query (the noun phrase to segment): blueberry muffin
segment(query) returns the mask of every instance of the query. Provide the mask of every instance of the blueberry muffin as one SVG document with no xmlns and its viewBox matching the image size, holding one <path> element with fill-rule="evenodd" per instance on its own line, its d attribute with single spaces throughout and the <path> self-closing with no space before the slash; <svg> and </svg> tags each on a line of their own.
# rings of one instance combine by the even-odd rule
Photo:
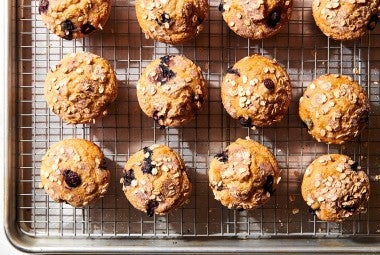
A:
<svg viewBox="0 0 380 255">
<path fill-rule="evenodd" d="M 262 39 L 270 37 L 279 32 L 279 30 L 289 21 L 292 12 L 293 0 L 280 0 L 276 1 L 268 0 L 253 0 L 249 1 L 235 0 L 222 0 L 219 6 L 219 10 L 222 14 L 224 20 L 230 28 L 233 31 L 240 36 L 251 39 Z"/>
<path fill-rule="evenodd" d="M 136 0 L 136 14 L 140 27 L 147 38 L 150 38 L 160 42 L 171 44 L 179 44 L 190 40 L 196 37 L 203 28 L 203 23 L 208 15 L 209 6 L 207 0 L 152 0 Z"/>
<path fill-rule="evenodd" d="M 299 102 L 299 114 L 301 119 L 305 124 L 309 132 L 317 141 L 332 144 L 340 144 L 352 140 L 359 135 L 360 131 L 365 127 L 368 121 L 369 111 L 369 103 L 365 92 L 362 87 L 348 76 L 335 74 L 327 74 L 316 79 L 308 86 Z"/>
<path fill-rule="evenodd" d="M 146 212 L 151 218 L 154 214 L 161 215 L 165 214 L 175 209 L 188 202 L 191 194 L 192 186 L 186 172 L 186 168 L 183 160 L 177 153 L 168 146 L 155 144 L 149 147 L 145 147 L 140 151 L 134 154 L 129 158 L 123 171 L 123 176 L 120 180 L 120 183 L 123 184 L 123 190 L 130 203 L 137 209 L 141 211 Z"/>
<path fill-rule="evenodd" d="M 44 94 L 48 105 L 50 109 L 67 123 L 74 124 L 94 123 L 96 118 L 107 114 L 107 107 L 117 98 L 117 85 L 115 73 L 108 61 L 98 56 L 88 52 L 71 53 L 64 57 L 57 65 L 52 67 L 48 73 L 45 82 Z"/>
<path fill-rule="evenodd" d="M 178 55 L 176 56 L 164 56 L 151 62 L 143 72 L 139 79 L 137 86 L 137 95 L 139 104 L 142 110 L 147 116 L 151 117 L 162 127 L 168 126 L 173 127 L 180 126 L 188 122 L 194 118 L 196 114 L 201 108 L 207 96 L 207 91 L 206 82 L 203 77 L 201 69 L 190 60 L 183 56 Z"/>
<path fill-rule="evenodd" d="M 314 0 L 312 6 L 313 16 L 317 25 L 324 34 L 335 40 L 354 40 L 360 38 L 370 30 L 373 30 L 379 20 L 379 0 Z"/>
<path fill-rule="evenodd" d="M 318 218 L 325 221 L 336 222 L 340 222 L 346 220 L 347 218 L 365 211 L 370 192 L 370 187 L 369 180 L 365 172 L 361 170 L 358 164 L 345 155 L 337 154 L 319 156 L 307 168 L 304 175 L 301 188 L 303 198 L 315 213 Z"/>
<path fill-rule="evenodd" d="M 65 202 L 74 207 L 80 207 L 85 206 L 104 195 L 108 189 L 110 178 L 110 172 L 103 167 L 104 155 L 97 145 L 89 141 L 82 139 L 66 139 L 55 144 L 50 147 L 42 159 L 41 167 L 40 171 L 41 185 L 52 199 L 57 202 Z"/>
<path fill-rule="evenodd" d="M 254 55 L 239 60 L 233 67 L 227 69 L 227 72 L 223 79 L 221 87 L 221 92 L 222 102 L 226 110 L 231 117 L 239 120 L 242 125 L 246 127 L 256 126 L 261 127 L 273 125 L 281 120 L 287 112 L 292 96 L 292 90 L 288 75 L 284 69 L 275 61 L 262 56 Z"/>
<path fill-rule="evenodd" d="M 276 160 L 272 153 L 264 146 L 250 139 L 238 139 L 232 143 L 221 153 L 216 155 L 212 160 L 210 164 L 209 177 L 209 183 L 216 200 L 219 200 L 222 204 L 230 209 L 253 209 L 265 204 L 273 194 L 281 178 Z"/>
<path fill-rule="evenodd" d="M 111 0 L 39 0 L 39 13 L 41 16 L 42 20 L 49 30 L 62 38 L 69 40 L 81 38 L 98 30 L 102 30 L 109 17 L 111 8 Z"/>
</svg>

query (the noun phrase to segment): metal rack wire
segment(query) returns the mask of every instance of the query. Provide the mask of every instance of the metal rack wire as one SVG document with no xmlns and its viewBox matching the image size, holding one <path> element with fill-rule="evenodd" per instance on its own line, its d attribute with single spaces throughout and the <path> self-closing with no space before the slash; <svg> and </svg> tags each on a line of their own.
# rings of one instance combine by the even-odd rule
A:
<svg viewBox="0 0 380 255">
<path fill-rule="evenodd" d="M 132 236 L 140 238 L 163 237 L 199 237 L 203 236 L 253 238 L 301 236 L 324 237 L 378 236 L 380 231 L 380 191 L 376 182 L 380 171 L 380 85 L 380 55 L 379 28 L 358 41 L 341 43 L 330 40 L 317 30 L 311 16 L 311 0 L 296 1 L 291 21 L 281 33 L 268 40 L 253 41 L 240 38 L 228 29 L 218 11 L 218 0 L 210 0 L 210 13 L 204 29 L 197 40 L 180 46 L 170 46 L 145 39 L 139 28 L 134 11 L 134 1 L 114 0 L 110 19 L 103 31 L 83 40 L 67 41 L 59 39 L 45 28 L 38 14 L 38 1 L 18 0 L 17 5 L 17 53 L 18 57 L 17 88 L 17 151 L 19 155 L 17 165 L 17 221 L 23 234 L 41 238 L 82 236 L 111 238 Z M 119 95 L 108 116 L 93 125 L 66 125 L 47 108 L 43 95 L 43 83 L 49 67 L 59 61 L 65 54 L 83 50 L 90 51 L 109 60 L 114 67 L 118 77 Z M 282 122 L 273 127 L 251 130 L 241 127 L 226 114 L 221 103 L 220 94 L 220 82 L 227 67 L 244 57 L 255 53 L 275 58 L 288 70 L 293 87 L 293 98 L 289 112 Z M 166 54 L 184 54 L 201 67 L 208 82 L 209 97 L 205 108 L 194 121 L 184 127 L 159 129 L 152 120 L 142 114 L 137 101 L 135 88 L 139 75 L 151 60 Z M 343 146 L 327 145 L 315 142 L 303 127 L 298 117 L 298 100 L 307 84 L 316 77 L 327 72 L 349 74 L 366 89 L 372 106 L 369 125 L 358 140 Z M 269 147 L 276 157 L 282 170 L 282 180 L 273 198 L 261 208 L 251 211 L 228 210 L 215 201 L 208 186 L 207 171 L 211 157 L 222 150 L 229 142 L 247 136 Z M 122 192 L 119 182 L 121 171 L 129 156 L 143 147 L 154 143 L 165 143 L 180 153 L 184 159 L 194 188 L 190 203 L 168 215 L 149 218 L 129 205 Z M 38 188 L 40 161 L 48 147 L 60 139 L 78 137 L 89 139 L 98 144 L 106 155 L 107 165 L 112 175 L 109 191 L 104 198 L 87 208 L 77 209 L 51 201 L 42 189 Z M 304 169 L 318 155 L 337 152 L 347 154 L 359 162 L 372 179 L 371 197 L 367 212 L 344 223 L 328 223 L 320 221 L 310 214 L 300 195 L 300 183 Z"/>
</svg>

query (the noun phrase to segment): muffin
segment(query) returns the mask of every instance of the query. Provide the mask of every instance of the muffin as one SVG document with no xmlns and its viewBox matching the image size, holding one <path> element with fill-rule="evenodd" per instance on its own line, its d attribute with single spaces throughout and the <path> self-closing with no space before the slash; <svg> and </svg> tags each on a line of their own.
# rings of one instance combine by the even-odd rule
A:
<svg viewBox="0 0 380 255">
<path fill-rule="evenodd" d="M 89 141 L 82 139 L 66 139 L 55 144 L 50 147 L 42 159 L 40 172 L 41 184 L 41 188 L 43 187 L 52 200 L 59 202 L 65 202 L 74 207 L 80 207 L 85 206 L 101 197 L 107 192 L 110 180 L 110 172 L 104 168 L 104 155 L 97 145 Z"/>
<path fill-rule="evenodd" d="M 49 30 L 62 38 L 69 40 L 81 38 L 98 30 L 102 30 L 109 17 L 111 8 L 111 0 L 39 0 L 39 13 L 41 16 L 42 20 Z"/>
<path fill-rule="evenodd" d="M 136 0 L 136 14 L 140 27 L 147 38 L 150 38 L 160 42 L 171 44 L 179 44 L 190 40 L 196 37 L 203 28 L 202 24 L 208 15 L 209 6 L 207 0 L 156 0 L 152 1 L 146 0 Z"/>
<path fill-rule="evenodd" d="M 233 30 L 236 34 L 245 38 L 254 39 L 262 39 L 270 37 L 279 32 L 279 30 L 289 21 L 292 12 L 293 0 L 280 0 L 276 1 L 264 0 L 243 1 L 239 0 L 222 0 L 219 6 L 219 10 L 222 14 L 224 20 L 232 31 Z"/>
<path fill-rule="evenodd" d="M 352 216 L 360 213 L 366 210 L 366 206 L 370 193 L 370 189 L 369 180 L 365 172 L 361 170 L 358 164 L 345 155 L 338 154 L 322 155 L 314 160 L 307 168 L 304 175 L 301 188 L 303 198 L 315 213 L 318 218 L 325 221 L 336 222 L 341 222 Z"/>
<path fill-rule="evenodd" d="M 280 121 L 286 113 L 290 104 L 292 95 L 292 90 L 288 74 L 275 60 L 271 60 L 263 56 L 253 55 L 239 60 L 232 68 L 228 68 L 223 80 L 221 87 L 221 96 L 224 107 L 230 116 L 235 119 L 239 119 L 240 123 L 245 127 L 249 127 L 254 126 L 263 127 L 272 125 Z"/>
<path fill-rule="evenodd" d="M 164 56 L 151 62 L 143 72 L 139 79 L 137 86 L 137 96 L 139 104 L 142 110 L 147 116 L 151 117 L 162 127 L 168 126 L 173 127 L 181 126 L 194 118 L 197 112 L 201 110 L 203 104 L 207 96 L 207 91 L 206 82 L 203 77 L 201 69 L 190 60 L 183 56 L 178 55 L 176 56 Z"/>
<path fill-rule="evenodd" d="M 330 37 L 335 40 L 354 40 L 360 38 L 370 30 L 373 30 L 379 20 L 379 0 L 352 0 L 348 1 L 338 0 L 314 0 L 312 6 L 312 11 L 316 24 L 325 35 Z"/>
<path fill-rule="evenodd" d="M 117 85 L 115 73 L 108 61 L 98 56 L 88 52 L 71 53 L 66 56 L 60 61 L 58 65 L 52 67 L 48 73 L 45 82 L 44 94 L 49 108 L 65 122 L 71 124 L 82 124 L 95 122 L 96 117 L 107 115 L 107 107 L 117 98 Z"/>
<path fill-rule="evenodd" d="M 273 194 L 281 178 L 276 160 L 272 153 L 264 146 L 250 139 L 238 139 L 229 145 L 226 150 L 216 155 L 212 160 L 210 164 L 209 177 L 209 183 L 216 200 L 219 200 L 222 204 L 230 209 L 254 209 L 266 203 Z"/>
<path fill-rule="evenodd" d="M 183 160 L 177 153 L 168 146 L 155 144 L 144 148 L 130 157 L 127 162 L 120 182 L 123 186 L 123 190 L 130 203 L 137 209 L 141 211 L 146 212 L 151 218 L 154 214 L 161 215 L 165 214 L 178 208 L 189 200 L 191 193 L 192 186 L 186 172 L 186 168 Z"/>
<path fill-rule="evenodd" d="M 362 87 L 348 76 L 335 74 L 327 74 L 321 76 L 313 81 L 307 88 L 299 101 L 299 114 L 301 119 L 305 124 L 309 132 L 317 141 L 332 144 L 340 144 L 352 140 L 359 135 L 360 131 L 365 127 L 368 122 L 369 110 L 369 103 L 365 92 Z"/>
</svg>

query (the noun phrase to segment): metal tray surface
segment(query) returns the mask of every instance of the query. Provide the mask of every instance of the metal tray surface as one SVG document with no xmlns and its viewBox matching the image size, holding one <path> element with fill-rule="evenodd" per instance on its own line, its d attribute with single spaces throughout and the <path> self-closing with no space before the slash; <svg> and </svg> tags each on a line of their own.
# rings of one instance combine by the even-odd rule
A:
<svg viewBox="0 0 380 255">
<path fill-rule="evenodd" d="M 196 40 L 179 46 L 172 46 L 145 39 L 137 23 L 133 0 L 113 0 L 111 16 L 103 31 L 84 39 L 73 41 L 61 40 L 46 29 L 38 14 L 38 1 L 17 0 L 9 1 L 10 45 L 9 63 L 11 67 L 7 95 L 9 137 L 6 161 L 5 227 L 10 242 L 19 249 L 29 252 L 66 253 L 84 252 L 89 253 L 183 253 L 326 252 L 380 252 L 380 193 L 378 180 L 380 176 L 380 73 L 380 26 L 359 40 L 350 42 L 336 42 L 323 35 L 316 27 L 311 14 L 311 0 L 296 1 L 290 22 L 279 34 L 269 39 L 254 41 L 241 38 L 228 29 L 218 10 L 219 0 L 210 0 L 210 12 L 203 31 Z M 44 79 L 49 67 L 57 63 L 64 55 L 77 51 L 89 51 L 108 59 L 117 73 L 119 92 L 116 102 L 111 106 L 109 115 L 92 125 L 66 125 L 48 109 L 43 94 Z M 276 126 L 253 130 L 242 127 L 224 111 L 220 97 L 220 82 L 227 68 L 243 57 L 254 54 L 259 54 L 276 59 L 288 71 L 293 87 L 293 99 L 287 116 Z M 142 113 L 137 102 L 135 87 L 140 74 L 150 61 L 166 54 L 183 54 L 200 66 L 208 83 L 209 97 L 205 108 L 194 121 L 184 127 L 160 129 L 153 121 Z M 280 165 L 282 180 L 273 198 L 264 206 L 252 211 L 227 210 L 215 200 L 209 187 L 207 174 L 210 160 L 233 140 L 247 136 L 267 146 L 275 155 Z M 337 73 L 350 75 L 366 89 L 371 105 L 369 124 L 357 140 L 343 145 L 328 145 L 312 140 L 298 117 L 298 101 L 304 89 L 314 78 L 326 73 Z M 165 216 L 148 217 L 143 213 L 134 209 L 125 198 L 119 181 L 123 167 L 129 156 L 143 147 L 155 143 L 167 144 L 179 152 L 184 159 L 194 186 L 190 203 Z M 106 155 L 107 166 L 112 175 L 109 193 L 89 207 L 76 209 L 65 204 L 53 202 L 39 186 L 39 169 L 42 156 L 53 143 L 71 137 L 86 138 L 98 144 Z M 371 178 L 371 197 L 366 212 L 343 223 L 329 223 L 321 221 L 310 213 L 300 194 L 300 185 L 305 167 L 316 157 L 327 153 L 344 153 L 357 160 Z"/>
</svg>

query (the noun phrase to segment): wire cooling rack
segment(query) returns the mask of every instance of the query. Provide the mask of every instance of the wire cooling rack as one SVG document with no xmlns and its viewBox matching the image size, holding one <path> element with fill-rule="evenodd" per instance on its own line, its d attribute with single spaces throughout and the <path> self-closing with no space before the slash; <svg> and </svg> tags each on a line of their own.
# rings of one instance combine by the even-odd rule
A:
<svg viewBox="0 0 380 255">
<path fill-rule="evenodd" d="M 17 48 L 16 101 L 17 115 L 16 168 L 17 222 L 20 229 L 26 235 L 40 238 L 49 237 L 135 237 L 139 238 L 172 237 L 186 238 L 207 236 L 249 238 L 302 237 L 306 236 L 326 238 L 331 237 L 380 236 L 380 203 L 378 178 L 380 174 L 380 85 L 380 32 L 379 27 L 358 41 L 341 43 L 330 40 L 317 30 L 311 15 L 311 0 L 296 1 L 290 22 L 279 34 L 269 39 L 257 41 L 246 40 L 235 35 L 224 23 L 218 9 L 219 1 L 211 0 L 209 17 L 203 30 L 197 40 L 178 46 L 171 46 L 145 39 L 138 25 L 134 9 L 134 1 L 114 0 L 110 19 L 102 32 L 94 34 L 85 39 L 74 41 L 65 41 L 48 32 L 38 14 L 38 1 L 17 0 Z M 66 54 L 83 50 L 92 52 L 109 60 L 117 74 L 119 93 L 117 100 L 111 107 L 109 115 L 92 125 L 66 125 L 48 109 L 43 96 L 44 79 L 49 67 L 55 64 Z M 250 54 L 259 54 L 276 59 L 288 71 L 293 87 L 293 99 L 287 116 L 276 126 L 254 130 L 243 128 L 224 111 L 220 96 L 220 84 L 226 69 L 240 59 Z M 208 83 L 209 96 L 204 109 L 193 122 L 183 127 L 160 129 L 153 121 L 142 114 L 137 101 L 135 88 L 140 74 L 150 61 L 166 54 L 183 54 L 200 66 Z M 372 107 L 368 126 L 356 141 L 340 146 L 317 143 L 307 133 L 298 116 L 298 100 L 306 86 L 316 77 L 329 72 L 350 75 L 366 89 Z M 255 210 L 249 211 L 228 210 L 215 200 L 208 186 L 208 168 L 212 156 L 221 151 L 232 141 L 248 136 L 268 147 L 280 164 L 282 180 L 273 198 L 265 205 Z M 155 143 L 168 144 L 184 158 L 193 187 L 190 203 L 166 216 L 148 217 L 143 213 L 134 209 L 125 198 L 119 181 L 123 167 L 129 156 L 143 147 Z M 71 137 L 86 138 L 98 144 L 106 155 L 107 167 L 111 172 L 111 184 L 105 197 L 89 207 L 75 209 L 65 204 L 53 202 L 39 186 L 40 179 L 39 170 L 42 157 L 49 146 L 62 139 Z M 300 184 L 304 170 L 313 159 L 325 153 L 344 153 L 355 159 L 370 176 L 372 188 L 367 212 L 342 223 L 327 223 L 319 220 L 309 211 L 300 194 Z"/>
</svg>

